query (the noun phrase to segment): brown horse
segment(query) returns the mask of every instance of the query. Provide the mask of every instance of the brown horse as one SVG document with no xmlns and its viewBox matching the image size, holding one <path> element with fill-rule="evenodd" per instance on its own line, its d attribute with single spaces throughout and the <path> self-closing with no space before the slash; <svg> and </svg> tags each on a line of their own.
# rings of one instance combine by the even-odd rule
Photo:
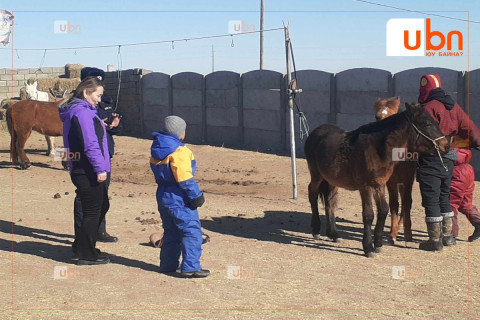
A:
<svg viewBox="0 0 480 320">
<path fill-rule="evenodd" d="M 13 163 L 19 163 L 21 169 L 27 169 L 31 164 L 24 150 L 25 144 L 30 135 L 33 130 L 47 136 L 63 136 L 63 125 L 59 115 L 59 106 L 69 99 L 70 95 L 66 98 L 57 102 L 42 102 L 34 100 L 21 100 L 7 107 L 6 116 L 7 126 L 12 139 L 11 142 L 11 153 Z"/>
<path fill-rule="evenodd" d="M 412 189 L 415 177 L 416 166 L 416 162 L 408 161 L 401 161 L 395 166 L 392 174 L 386 185 L 389 195 L 389 205 L 391 217 L 391 230 L 390 237 L 387 239 L 389 244 L 394 244 L 397 238 L 399 226 L 403 224 L 404 228 L 404 235 L 405 241 L 412 242 L 411 220 L 412 194 Z M 394 97 L 386 99 L 378 99 L 374 107 L 376 120 L 379 121 L 398 113 L 400 104 L 400 97 Z M 399 215 L 399 194 L 401 199 L 401 210 Z"/>
<path fill-rule="evenodd" d="M 375 252 L 379 252 L 383 244 L 383 231 L 388 210 L 388 205 L 385 199 L 385 186 L 393 172 L 396 162 L 392 160 L 393 148 L 406 148 L 413 151 L 426 153 L 447 152 L 449 148 L 449 143 L 430 114 L 419 105 L 412 105 L 406 104 L 406 111 L 389 117 L 381 121 L 370 123 L 350 132 L 345 131 L 336 125 L 328 124 L 321 125 L 310 134 L 305 145 L 305 153 L 311 177 L 311 181 L 308 187 L 310 204 L 312 209 L 312 217 L 311 226 L 314 237 L 318 239 L 320 232 L 320 222 L 318 208 L 318 199 L 320 194 L 325 207 L 327 226 L 326 235 L 336 241 L 339 237 L 336 225 L 334 212 L 337 202 L 338 187 L 350 190 L 359 190 L 362 201 L 362 214 L 364 227 L 363 238 L 363 250 L 367 257 L 373 257 Z M 373 241 L 371 229 L 374 217 L 372 198 L 374 198 L 378 212 Z"/>
</svg>

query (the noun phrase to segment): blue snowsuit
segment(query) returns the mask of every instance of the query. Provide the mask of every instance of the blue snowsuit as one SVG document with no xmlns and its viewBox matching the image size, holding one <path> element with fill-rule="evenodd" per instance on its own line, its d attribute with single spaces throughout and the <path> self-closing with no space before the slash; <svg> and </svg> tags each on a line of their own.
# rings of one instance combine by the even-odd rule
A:
<svg viewBox="0 0 480 320">
<path fill-rule="evenodd" d="M 163 243 L 160 254 L 160 272 L 174 272 L 179 266 L 180 253 L 183 258 L 181 272 L 189 272 L 201 270 L 200 259 L 202 252 L 202 231 L 196 204 L 196 200 L 203 199 L 203 194 L 193 177 L 196 170 L 196 162 L 192 153 L 179 139 L 176 135 L 160 131 L 153 133 L 153 141 L 151 151 L 150 165 L 158 185 L 156 196 L 164 230 Z"/>
</svg>

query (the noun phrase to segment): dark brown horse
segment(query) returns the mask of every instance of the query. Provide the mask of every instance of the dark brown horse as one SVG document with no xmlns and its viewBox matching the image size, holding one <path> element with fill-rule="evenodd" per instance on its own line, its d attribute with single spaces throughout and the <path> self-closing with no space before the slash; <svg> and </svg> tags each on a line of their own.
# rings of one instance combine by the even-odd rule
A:
<svg viewBox="0 0 480 320">
<path fill-rule="evenodd" d="M 59 106 L 71 97 L 70 96 L 58 102 L 42 102 L 34 100 L 21 100 L 9 106 L 6 112 L 6 119 L 9 132 L 11 136 L 11 154 L 13 163 L 19 163 L 21 169 L 27 169 L 31 164 L 24 150 L 25 144 L 30 135 L 33 130 L 47 136 L 63 136 L 63 124 L 59 116 Z"/>
<path fill-rule="evenodd" d="M 375 252 L 379 252 L 383 244 L 383 231 L 388 210 L 388 205 L 385 199 L 385 186 L 392 174 L 397 162 L 392 160 L 393 148 L 404 148 L 421 153 L 448 152 L 449 144 L 431 115 L 419 105 L 412 105 L 406 104 L 406 111 L 389 117 L 383 120 L 365 125 L 353 131 L 347 132 L 335 125 L 329 124 L 321 125 L 310 134 L 305 145 L 305 152 L 311 177 L 311 181 L 308 188 L 312 214 L 311 226 L 314 237 L 318 239 L 320 232 L 320 223 L 318 207 L 318 199 L 320 194 L 325 207 L 327 226 L 326 236 L 336 241 L 339 237 L 336 226 L 334 209 L 336 208 L 338 187 L 350 190 L 359 190 L 362 201 L 362 214 L 364 226 L 363 239 L 363 249 L 367 257 L 373 257 Z M 372 197 L 375 201 L 378 212 L 373 241 L 371 229 L 374 217 Z"/>
<path fill-rule="evenodd" d="M 404 229 L 404 235 L 405 241 L 412 242 L 411 219 L 412 195 L 412 189 L 415 177 L 416 166 L 416 162 L 410 161 L 401 161 L 395 166 L 392 174 L 387 183 L 387 188 L 389 195 L 389 205 L 391 217 L 391 232 L 387 243 L 394 244 L 397 238 L 399 226 L 403 225 Z M 400 104 L 400 97 L 394 97 L 386 99 L 378 99 L 374 107 L 376 120 L 379 121 L 398 113 Z M 399 194 L 401 199 L 401 210 L 399 214 Z"/>
</svg>

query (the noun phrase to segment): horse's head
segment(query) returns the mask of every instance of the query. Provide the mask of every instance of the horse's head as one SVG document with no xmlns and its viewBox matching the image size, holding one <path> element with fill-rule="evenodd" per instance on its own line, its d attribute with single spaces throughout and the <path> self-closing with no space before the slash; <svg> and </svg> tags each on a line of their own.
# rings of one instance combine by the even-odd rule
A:
<svg viewBox="0 0 480 320">
<path fill-rule="evenodd" d="M 411 104 L 405 103 L 407 116 L 408 120 L 413 127 L 415 133 L 412 137 L 413 141 L 409 141 L 409 143 L 413 143 L 415 151 L 422 153 L 436 153 L 437 147 L 441 154 L 448 152 L 450 147 L 449 142 L 441 131 L 438 125 L 428 112 L 419 104 Z"/>
<path fill-rule="evenodd" d="M 400 104 L 400 97 L 391 97 L 393 98 L 384 99 L 378 98 L 377 101 L 374 106 L 376 121 L 382 120 L 394 114 L 398 113 L 399 108 Z"/>
<path fill-rule="evenodd" d="M 38 97 L 37 81 L 36 81 L 32 84 L 27 83 L 29 82 L 24 82 L 26 90 L 27 99 L 36 99 L 37 95 Z"/>
</svg>

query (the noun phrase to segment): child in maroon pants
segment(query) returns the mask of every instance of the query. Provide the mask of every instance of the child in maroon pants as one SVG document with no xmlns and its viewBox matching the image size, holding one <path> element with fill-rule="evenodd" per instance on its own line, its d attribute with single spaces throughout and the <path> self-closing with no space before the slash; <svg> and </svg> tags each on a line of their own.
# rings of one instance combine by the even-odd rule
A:
<svg viewBox="0 0 480 320">
<path fill-rule="evenodd" d="M 480 214 L 472 202 L 475 185 L 475 176 L 473 168 L 469 163 L 472 157 L 472 153 L 469 146 L 468 140 L 462 139 L 456 135 L 455 140 L 455 147 L 458 155 L 458 159 L 454 164 L 453 174 L 451 184 L 450 203 L 454 212 L 453 227 L 453 234 L 455 238 L 458 237 L 458 211 L 465 215 L 466 215 L 471 224 L 475 227 L 473 234 L 467 239 L 470 243 L 480 238 Z"/>
</svg>

